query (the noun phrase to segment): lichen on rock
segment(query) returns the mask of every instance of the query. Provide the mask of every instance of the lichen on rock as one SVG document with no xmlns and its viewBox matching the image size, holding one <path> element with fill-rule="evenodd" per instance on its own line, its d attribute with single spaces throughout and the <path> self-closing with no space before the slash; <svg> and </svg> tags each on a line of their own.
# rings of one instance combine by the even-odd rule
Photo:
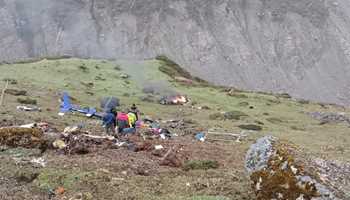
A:
<svg viewBox="0 0 350 200">
<path fill-rule="evenodd" d="M 256 194 L 259 200 L 279 199 L 284 200 L 328 200 L 347 199 L 346 195 L 340 191 L 335 191 L 330 182 L 323 182 L 319 174 L 312 170 L 315 166 L 310 167 L 312 164 L 305 154 L 297 147 L 288 142 L 279 140 L 271 136 L 265 136 L 265 137 L 258 139 L 256 143 L 251 146 L 246 156 L 246 168 L 252 182 L 252 187 Z"/>
</svg>

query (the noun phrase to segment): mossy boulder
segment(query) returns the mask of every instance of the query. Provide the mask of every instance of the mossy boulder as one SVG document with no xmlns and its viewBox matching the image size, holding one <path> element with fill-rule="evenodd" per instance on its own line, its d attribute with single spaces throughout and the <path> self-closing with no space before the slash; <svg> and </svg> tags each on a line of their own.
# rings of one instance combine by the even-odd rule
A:
<svg viewBox="0 0 350 200">
<path fill-rule="evenodd" d="M 267 136 L 258 139 L 256 143 L 251 146 L 246 156 L 246 168 L 252 183 L 252 187 L 256 194 L 258 200 L 268 200 L 272 199 L 291 200 L 326 200 L 349 199 L 349 195 L 346 191 L 349 189 L 349 182 L 338 182 L 340 176 L 342 180 L 349 179 L 350 165 L 340 165 L 337 167 L 332 166 L 332 164 L 318 164 L 314 162 L 316 159 L 311 158 L 301 151 L 301 149 L 288 142 L 279 140 L 271 136 Z"/>
</svg>

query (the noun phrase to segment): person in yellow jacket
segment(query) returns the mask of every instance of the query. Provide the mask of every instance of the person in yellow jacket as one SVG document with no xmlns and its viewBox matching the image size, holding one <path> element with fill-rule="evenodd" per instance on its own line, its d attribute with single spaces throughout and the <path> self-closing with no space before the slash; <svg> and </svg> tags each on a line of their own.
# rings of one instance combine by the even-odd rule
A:
<svg viewBox="0 0 350 200">
<path fill-rule="evenodd" d="M 136 114 L 135 114 L 131 112 L 129 112 L 128 115 L 128 120 L 130 128 L 134 128 L 136 124 L 137 118 Z"/>
</svg>

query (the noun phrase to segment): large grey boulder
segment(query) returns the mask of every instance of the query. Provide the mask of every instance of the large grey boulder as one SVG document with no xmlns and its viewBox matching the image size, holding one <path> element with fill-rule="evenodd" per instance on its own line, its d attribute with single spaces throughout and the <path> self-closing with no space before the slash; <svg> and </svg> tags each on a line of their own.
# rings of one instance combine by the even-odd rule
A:
<svg viewBox="0 0 350 200">
<path fill-rule="evenodd" d="M 287 142 L 279 140 L 271 136 L 267 136 L 257 140 L 257 142 L 251 146 L 246 156 L 246 169 L 252 182 L 252 187 L 256 194 L 258 199 L 267 200 L 271 199 L 294 200 L 327 200 L 350 199 L 350 164 L 345 164 L 333 161 L 328 161 L 320 159 L 314 159 L 307 156 L 296 146 Z"/>
</svg>

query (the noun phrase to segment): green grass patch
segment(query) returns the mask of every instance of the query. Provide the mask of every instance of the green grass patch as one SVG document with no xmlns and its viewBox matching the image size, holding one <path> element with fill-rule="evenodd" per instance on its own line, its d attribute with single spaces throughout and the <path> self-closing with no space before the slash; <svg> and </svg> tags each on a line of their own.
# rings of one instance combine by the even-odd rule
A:
<svg viewBox="0 0 350 200">
<path fill-rule="evenodd" d="M 92 173 L 79 171 L 77 170 L 65 170 L 49 168 L 48 169 L 44 169 L 39 175 L 35 181 L 36 185 L 41 189 L 45 190 L 52 189 L 59 187 L 74 189 L 75 187 L 79 186 L 79 183 L 90 178 L 95 175 Z"/>
<path fill-rule="evenodd" d="M 209 160 L 192 160 L 185 162 L 183 169 L 187 171 L 190 170 L 201 170 L 216 169 L 220 166 L 219 165 L 217 161 Z"/>
</svg>

